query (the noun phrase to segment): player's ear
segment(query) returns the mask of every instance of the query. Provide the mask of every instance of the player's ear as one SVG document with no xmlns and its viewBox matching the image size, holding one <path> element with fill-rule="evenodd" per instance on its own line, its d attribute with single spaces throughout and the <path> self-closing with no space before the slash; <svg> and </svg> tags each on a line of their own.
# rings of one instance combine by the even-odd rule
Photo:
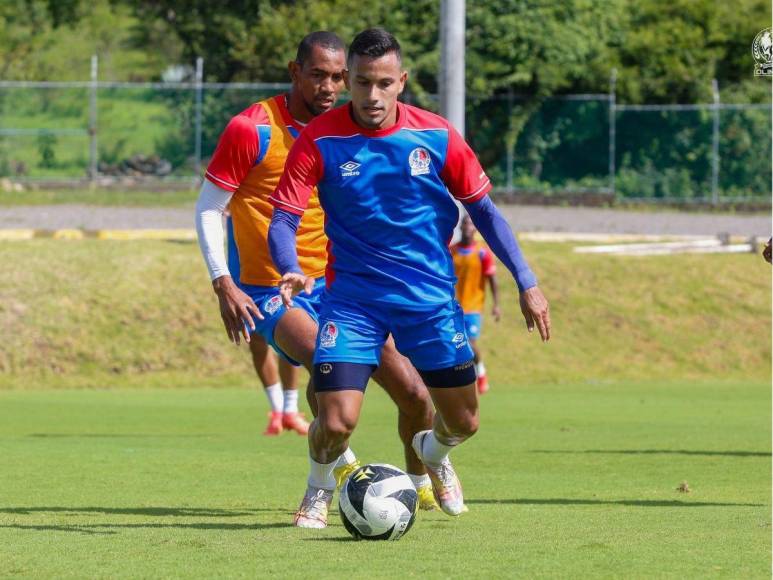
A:
<svg viewBox="0 0 773 580">
<path fill-rule="evenodd" d="M 292 82 L 294 83 L 299 80 L 300 72 L 301 67 L 299 63 L 293 60 L 288 63 L 288 69 L 290 76 Z"/>
<path fill-rule="evenodd" d="M 408 79 L 408 72 L 404 70 L 401 72 L 400 79 L 400 89 L 399 94 L 403 94 L 402 93 L 405 88 L 405 85 Z"/>
<path fill-rule="evenodd" d="M 350 91 L 350 82 L 349 71 L 350 70 L 346 69 L 343 72 L 344 81 L 345 83 L 346 89 Z"/>
</svg>

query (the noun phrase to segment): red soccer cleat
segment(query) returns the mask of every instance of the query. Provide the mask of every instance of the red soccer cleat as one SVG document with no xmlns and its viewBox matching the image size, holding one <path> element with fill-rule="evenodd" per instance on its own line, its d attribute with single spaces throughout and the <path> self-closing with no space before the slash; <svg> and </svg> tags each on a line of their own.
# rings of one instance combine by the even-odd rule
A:
<svg viewBox="0 0 773 580">
<path fill-rule="evenodd" d="M 291 413 L 284 413 L 282 420 L 282 427 L 287 430 L 295 431 L 298 434 L 304 436 L 308 434 L 309 426 L 309 422 L 305 420 L 305 418 L 303 414 L 299 412 L 293 412 Z"/>
<path fill-rule="evenodd" d="M 267 428 L 262 434 L 268 436 L 275 436 L 281 434 L 283 430 L 283 412 L 273 411 L 269 413 L 269 422 Z"/>
<path fill-rule="evenodd" d="M 486 375 L 483 375 L 477 378 L 477 390 L 480 395 L 486 394 L 490 389 Z"/>
</svg>

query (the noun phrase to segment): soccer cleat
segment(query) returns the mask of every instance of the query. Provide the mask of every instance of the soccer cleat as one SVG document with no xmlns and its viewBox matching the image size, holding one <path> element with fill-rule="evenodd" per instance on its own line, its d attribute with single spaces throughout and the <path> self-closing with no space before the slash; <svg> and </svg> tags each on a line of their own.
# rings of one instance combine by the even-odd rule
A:
<svg viewBox="0 0 773 580">
<path fill-rule="evenodd" d="M 434 496 L 433 488 L 431 483 L 418 487 L 417 490 L 419 505 L 419 509 L 427 511 L 432 511 L 439 510 L 440 508 Z"/>
<path fill-rule="evenodd" d="M 281 434 L 283 430 L 283 413 L 278 411 L 271 411 L 269 414 L 269 421 L 268 425 L 262 435 L 271 436 L 275 436 Z"/>
<path fill-rule="evenodd" d="M 333 490 L 326 490 L 309 486 L 298 510 L 294 517 L 294 526 L 302 528 L 321 529 L 327 526 L 328 511 L 333 498 Z"/>
<path fill-rule="evenodd" d="M 282 427 L 287 430 L 294 431 L 300 435 L 308 435 L 309 423 L 305 418 L 303 414 L 299 412 L 285 412 L 282 417 Z"/>
<path fill-rule="evenodd" d="M 361 467 L 359 460 L 355 460 L 354 462 L 338 467 L 333 470 L 333 474 L 336 481 L 336 489 L 339 490 L 342 488 L 347 478 L 355 471 Z"/>
<path fill-rule="evenodd" d="M 477 387 L 478 393 L 482 395 L 487 393 L 490 389 L 486 375 L 483 375 L 477 378 Z"/>
<path fill-rule="evenodd" d="M 468 510 L 464 504 L 461 484 L 449 458 L 444 459 L 442 463 L 436 467 L 427 464 L 423 457 L 423 445 L 425 437 L 432 432 L 428 430 L 417 433 L 413 438 L 412 445 L 418 457 L 426 466 L 432 485 L 434 496 L 443 512 L 452 516 L 457 516 Z"/>
</svg>

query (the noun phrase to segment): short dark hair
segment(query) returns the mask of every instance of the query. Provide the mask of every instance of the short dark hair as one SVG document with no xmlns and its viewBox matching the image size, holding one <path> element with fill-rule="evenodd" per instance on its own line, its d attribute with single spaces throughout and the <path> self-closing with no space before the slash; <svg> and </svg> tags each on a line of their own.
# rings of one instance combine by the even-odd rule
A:
<svg viewBox="0 0 773 580">
<path fill-rule="evenodd" d="M 298 64 L 303 65 L 310 56 L 314 46 L 318 46 L 329 50 L 336 51 L 340 50 L 345 52 L 345 45 L 342 39 L 332 32 L 326 31 L 315 31 L 304 37 L 300 42 L 297 49 L 296 60 Z"/>
<path fill-rule="evenodd" d="M 355 55 L 376 58 L 383 56 L 388 53 L 392 52 L 396 53 L 398 60 L 401 60 L 401 48 L 399 43 L 395 37 L 387 31 L 381 28 L 373 28 L 361 32 L 354 38 L 349 47 L 349 61 Z"/>
</svg>

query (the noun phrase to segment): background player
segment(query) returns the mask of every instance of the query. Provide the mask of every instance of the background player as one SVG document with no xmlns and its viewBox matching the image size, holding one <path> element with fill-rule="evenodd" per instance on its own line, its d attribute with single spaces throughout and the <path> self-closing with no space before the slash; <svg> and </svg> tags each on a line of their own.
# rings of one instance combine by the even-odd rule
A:
<svg viewBox="0 0 773 580">
<path fill-rule="evenodd" d="M 450 248 L 457 280 L 456 287 L 456 298 L 464 312 L 465 329 L 474 355 L 477 374 L 477 387 L 480 394 L 486 393 L 489 389 L 485 366 L 478 342 L 482 328 L 482 313 L 485 300 L 485 286 L 487 280 L 490 286 L 493 300 L 492 314 L 498 323 L 501 315 L 498 302 L 498 287 L 495 260 L 489 249 L 475 240 L 476 229 L 469 216 L 465 215 L 461 223 L 461 240 Z"/>
<path fill-rule="evenodd" d="M 299 369 L 283 357 L 278 357 L 261 335 L 255 333 L 250 335 L 248 343 L 254 368 L 262 384 L 270 405 L 269 422 L 263 434 L 271 436 L 279 435 L 286 429 L 294 430 L 300 435 L 306 435 L 308 431 L 308 423 L 298 409 L 298 393 Z M 233 280 L 240 280 L 239 254 L 234 237 L 233 224 L 230 213 L 226 211 L 228 233 L 227 237 L 228 255 L 227 267 Z"/>
<path fill-rule="evenodd" d="M 323 213 L 315 194 L 297 231 L 301 267 L 315 283 L 316 290 L 309 296 L 299 297 L 293 309 L 284 308 L 277 286 L 280 278 L 270 259 L 266 238 L 272 207 L 267 201 L 281 177 L 289 148 L 307 121 L 333 107 L 344 85 L 343 78 L 346 62 L 343 42 L 331 32 L 316 32 L 305 37 L 299 45 L 296 60 L 289 64 L 292 87 L 291 91 L 253 105 L 232 119 L 221 138 L 207 171 L 197 207 L 197 227 L 201 247 L 220 305 L 221 315 L 229 338 L 235 342 L 259 335 L 282 355 L 311 369 L 317 326 L 318 299 L 323 289 L 328 242 L 323 229 Z M 407 470 L 418 490 L 423 509 L 431 509 L 435 504 L 427 472 L 410 445 L 413 434 L 432 425 L 433 409 L 427 391 L 415 370 L 390 342 L 383 353 L 385 363 L 374 379 L 382 385 L 398 407 L 398 430 L 404 445 Z M 223 241 L 222 218 L 227 205 L 231 209 L 233 264 L 239 264 L 238 278 L 234 279 L 226 261 Z M 355 457 L 345 445 L 337 461 L 336 478 L 340 483 L 357 465 Z M 309 404 L 315 410 L 316 400 L 311 394 Z"/>
<path fill-rule="evenodd" d="M 367 380 L 380 361 L 379 353 L 389 333 L 422 375 L 438 411 L 433 428 L 415 435 L 413 445 L 427 467 L 440 508 L 454 516 L 465 510 L 461 486 L 447 454 L 475 433 L 479 424 L 473 355 L 466 337 L 462 312 L 455 300 L 453 266 L 447 244 L 460 214 L 449 193 L 464 204 L 486 241 L 512 273 L 520 289 L 521 306 L 530 331 L 537 325 L 544 341 L 551 337 L 548 307 L 507 223 L 486 195 L 492 187 L 475 156 L 458 133 L 440 116 L 396 102 L 407 80 L 396 38 L 382 29 L 361 32 L 350 45 L 347 85 L 351 91 L 352 102 L 312 121 L 292 147 L 281 181 L 270 200 L 275 206 L 269 238 L 272 257 L 283 274 L 281 288 L 284 303 L 292 305 L 294 293 L 312 291 L 315 282 L 299 267 L 293 239 L 316 185 L 326 216 L 326 232 L 330 240 L 326 291 L 320 316 L 313 376 L 319 412 L 309 431 L 310 463 L 309 485 L 296 518 L 296 526 L 309 527 L 311 513 L 317 523 L 332 500 L 334 463 L 357 424 Z"/>
</svg>

